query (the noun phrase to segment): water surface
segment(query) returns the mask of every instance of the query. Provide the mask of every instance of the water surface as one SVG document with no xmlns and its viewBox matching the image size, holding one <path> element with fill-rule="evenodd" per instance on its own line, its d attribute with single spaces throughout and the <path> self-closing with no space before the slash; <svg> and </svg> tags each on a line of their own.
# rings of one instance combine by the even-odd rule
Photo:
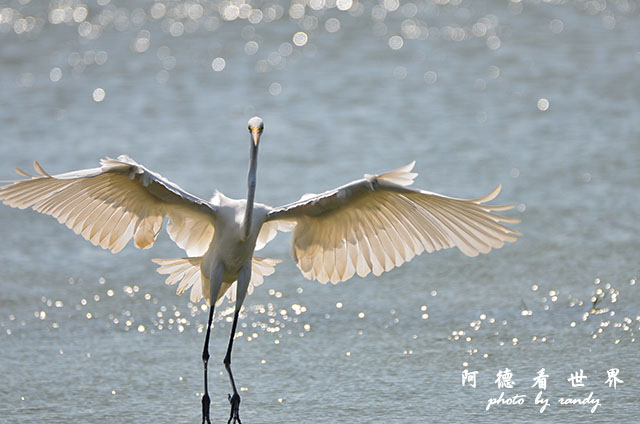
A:
<svg viewBox="0 0 640 424">
<path fill-rule="evenodd" d="M 259 165 L 257 200 L 275 206 L 343 184 L 366 173 L 381 172 L 417 160 L 417 187 L 453 196 L 476 198 L 503 184 L 498 202 L 517 205 L 508 215 L 523 220 L 515 227 L 525 235 L 517 243 L 472 259 L 452 250 L 419 257 L 382 277 L 357 278 L 333 287 L 306 281 L 289 259 L 247 300 L 233 357 L 234 371 L 242 392 L 241 416 L 246 423 L 321 422 L 632 422 L 637 419 L 640 374 L 637 337 L 640 318 L 638 199 L 640 140 L 640 28 L 636 1 L 424 1 L 194 2 L 90 1 L 85 4 L 74 1 L 5 1 L 0 6 L 0 179 L 10 179 L 15 166 L 26 169 L 35 158 L 51 173 L 96 166 L 99 158 L 125 153 L 199 196 L 208 197 L 216 188 L 233 197 L 245 196 L 248 146 L 247 119 L 257 113 L 266 120 Z M 0 412 L 3 422 L 200 422 L 201 352 L 207 312 L 164 284 L 150 258 L 183 256 L 163 232 L 152 252 L 127 248 L 117 256 L 94 247 L 48 217 L 0 207 Z M 227 420 L 229 386 L 222 365 L 232 309 L 223 306 L 213 334 L 212 412 L 215 423 Z M 543 367 L 549 376 L 546 395 L 552 402 L 543 414 L 534 404 L 533 377 Z M 591 391 L 602 403 L 593 415 L 584 405 L 560 406 L 559 397 L 586 398 Z M 280 234 L 260 255 L 288 259 L 288 237 Z M 501 393 L 527 395 L 525 405 L 485 407 Z M 508 367 L 513 373 L 514 389 L 498 389 L 495 374 Z M 615 390 L 606 386 L 607 370 L 618 367 L 622 381 Z M 478 371 L 476 389 L 461 385 L 462 370 Z M 582 368 L 585 387 L 573 387 L 567 379 Z M 592 296 L 602 297 L 592 312 Z"/>
</svg>

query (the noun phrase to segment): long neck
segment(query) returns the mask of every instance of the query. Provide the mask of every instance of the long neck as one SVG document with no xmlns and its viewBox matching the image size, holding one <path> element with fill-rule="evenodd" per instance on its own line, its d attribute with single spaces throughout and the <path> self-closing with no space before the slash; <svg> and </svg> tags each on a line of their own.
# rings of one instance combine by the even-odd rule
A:
<svg viewBox="0 0 640 424">
<path fill-rule="evenodd" d="M 257 147 L 252 144 L 251 149 L 251 153 L 248 177 L 248 187 L 247 200 L 243 224 L 244 232 L 244 238 L 247 239 L 251 231 L 252 216 L 253 212 L 256 183 L 257 157 Z"/>
</svg>

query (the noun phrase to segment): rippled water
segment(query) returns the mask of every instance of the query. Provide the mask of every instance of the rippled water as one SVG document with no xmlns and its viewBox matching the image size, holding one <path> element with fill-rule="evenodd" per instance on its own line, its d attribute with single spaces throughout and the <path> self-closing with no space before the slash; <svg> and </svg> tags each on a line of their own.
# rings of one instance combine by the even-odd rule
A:
<svg viewBox="0 0 640 424">
<path fill-rule="evenodd" d="M 242 392 L 241 417 L 248 423 L 295 422 L 632 422 L 637 421 L 640 377 L 637 336 L 640 318 L 638 199 L 640 151 L 640 30 L 637 1 L 406 1 L 354 2 L 350 0 L 152 2 L 55 0 L 47 3 L 25 0 L 0 2 L 0 179 L 12 178 L 12 167 L 28 168 L 35 158 L 51 173 L 96 166 L 98 158 L 125 153 L 202 197 L 218 189 L 233 197 L 244 197 L 248 139 L 245 121 L 257 113 L 267 122 L 259 166 L 257 201 L 277 205 L 344 183 L 367 172 L 380 172 L 417 160 L 418 187 L 458 197 L 478 197 L 502 182 L 501 202 L 518 205 L 509 215 L 523 220 L 516 228 L 525 234 L 518 242 L 474 259 L 452 250 L 423 256 L 385 275 L 329 286 L 305 281 L 289 259 L 247 300 L 234 353 L 234 371 Z M 50 218 L 2 207 L 0 211 L 0 417 L 2 422 L 200 422 L 201 352 L 206 312 L 166 286 L 149 258 L 183 255 L 163 233 L 152 252 L 128 248 L 117 256 L 93 247 Z M 211 389 L 214 422 L 226 421 L 228 379 L 216 361 Z M 224 306 L 212 336 L 213 358 L 223 360 L 231 310 Z M 549 376 L 545 396 L 552 401 L 542 415 L 534 404 L 533 378 L 542 367 Z M 288 236 L 282 235 L 263 250 L 265 257 L 288 258 Z M 591 391 L 601 404 L 593 415 L 587 405 L 558 405 L 559 397 L 585 399 Z M 488 399 L 526 394 L 525 404 L 487 408 Z M 499 390 L 495 374 L 509 367 L 516 387 Z M 462 370 L 478 371 L 476 389 L 461 384 Z M 607 369 L 620 369 L 617 389 L 606 386 Z M 572 387 L 568 377 L 582 368 L 585 387 Z"/>
</svg>

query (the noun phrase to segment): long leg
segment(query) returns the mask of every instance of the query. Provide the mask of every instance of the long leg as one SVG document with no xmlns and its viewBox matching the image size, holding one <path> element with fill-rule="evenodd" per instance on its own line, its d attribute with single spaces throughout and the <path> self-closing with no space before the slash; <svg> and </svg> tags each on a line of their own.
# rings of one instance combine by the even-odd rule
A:
<svg viewBox="0 0 640 424">
<path fill-rule="evenodd" d="M 210 398 L 208 392 L 208 361 L 210 357 L 209 352 L 209 342 L 216 300 L 221 286 L 224 273 L 222 266 L 218 266 L 212 271 L 210 279 L 210 308 L 204 346 L 202 356 L 204 371 L 204 394 L 202 400 L 202 424 L 211 424 L 209 413 L 210 413 Z"/>
<path fill-rule="evenodd" d="M 236 423 L 241 424 L 239 413 L 240 397 L 236 386 L 231 368 L 231 356 L 237 325 L 239 315 L 242 304 L 244 300 L 251 276 L 251 261 L 242 268 L 239 273 L 236 289 L 236 297 L 234 317 L 228 346 L 224 361 L 225 368 L 229 376 L 234 395 L 229 395 L 229 400 L 231 404 L 231 410 L 229 419 L 227 424 Z"/>
<path fill-rule="evenodd" d="M 211 424 L 209 415 L 210 409 L 210 398 L 208 392 L 207 367 L 210 356 L 208 351 L 211 328 L 214 312 L 215 306 L 215 302 L 211 302 L 206 334 L 202 357 L 204 369 L 204 394 L 202 400 L 202 424 Z"/>
<path fill-rule="evenodd" d="M 239 416 L 240 397 L 238 392 L 236 386 L 231 368 L 231 356 L 233 341 L 235 336 L 237 323 L 239 314 L 239 308 L 236 308 L 234 315 L 233 323 L 228 347 L 224 362 L 225 367 L 229 376 L 233 391 L 233 395 L 229 395 L 229 400 L 231 404 L 231 411 L 228 423 L 241 423 Z"/>
</svg>

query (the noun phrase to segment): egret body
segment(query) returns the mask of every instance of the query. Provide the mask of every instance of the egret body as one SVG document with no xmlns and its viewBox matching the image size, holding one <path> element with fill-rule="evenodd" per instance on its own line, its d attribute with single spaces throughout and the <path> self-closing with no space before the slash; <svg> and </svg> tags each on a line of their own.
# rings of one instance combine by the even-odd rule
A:
<svg viewBox="0 0 640 424">
<path fill-rule="evenodd" d="M 133 238 L 136 248 L 151 248 L 166 217 L 168 235 L 187 255 L 182 258 L 152 260 L 159 265 L 158 272 L 167 275 L 166 284 L 178 284 L 177 293 L 190 289 L 190 300 L 197 302 L 204 298 L 210 306 L 203 353 L 205 394 L 202 399 L 202 422 L 210 423 L 207 372 L 209 357 L 208 348 L 215 306 L 226 296 L 235 303 L 232 329 L 224 362 L 233 390 L 229 422 L 240 423 L 239 412 L 240 399 L 231 369 L 231 355 L 240 309 L 246 296 L 268 276 L 274 272 L 278 260 L 254 256 L 254 252 L 273 239 L 279 231 L 292 232 L 292 256 L 304 277 L 325 283 L 345 281 L 357 274 L 362 277 L 372 272 L 377 276 L 400 265 L 425 251 L 430 252 L 455 246 L 470 257 L 503 246 L 505 241 L 513 242 L 519 233 L 502 224 L 520 221 L 494 214 L 514 207 L 486 205 L 499 194 L 500 186 L 484 197 L 471 200 L 457 199 L 409 187 L 418 174 L 411 172 L 415 163 L 378 175 L 370 175 L 324 193 L 305 195 L 298 201 L 275 208 L 254 202 L 258 152 L 264 125 L 260 117 L 249 119 L 250 151 L 247 200 L 230 199 L 218 191 L 209 201 L 198 198 L 126 156 L 102 159 L 100 167 L 51 176 L 35 161 L 36 176 L 16 169 L 24 178 L 0 187 L 0 199 L 4 204 L 21 209 L 30 208 L 53 217 L 94 244 L 117 253 Z"/>
</svg>

